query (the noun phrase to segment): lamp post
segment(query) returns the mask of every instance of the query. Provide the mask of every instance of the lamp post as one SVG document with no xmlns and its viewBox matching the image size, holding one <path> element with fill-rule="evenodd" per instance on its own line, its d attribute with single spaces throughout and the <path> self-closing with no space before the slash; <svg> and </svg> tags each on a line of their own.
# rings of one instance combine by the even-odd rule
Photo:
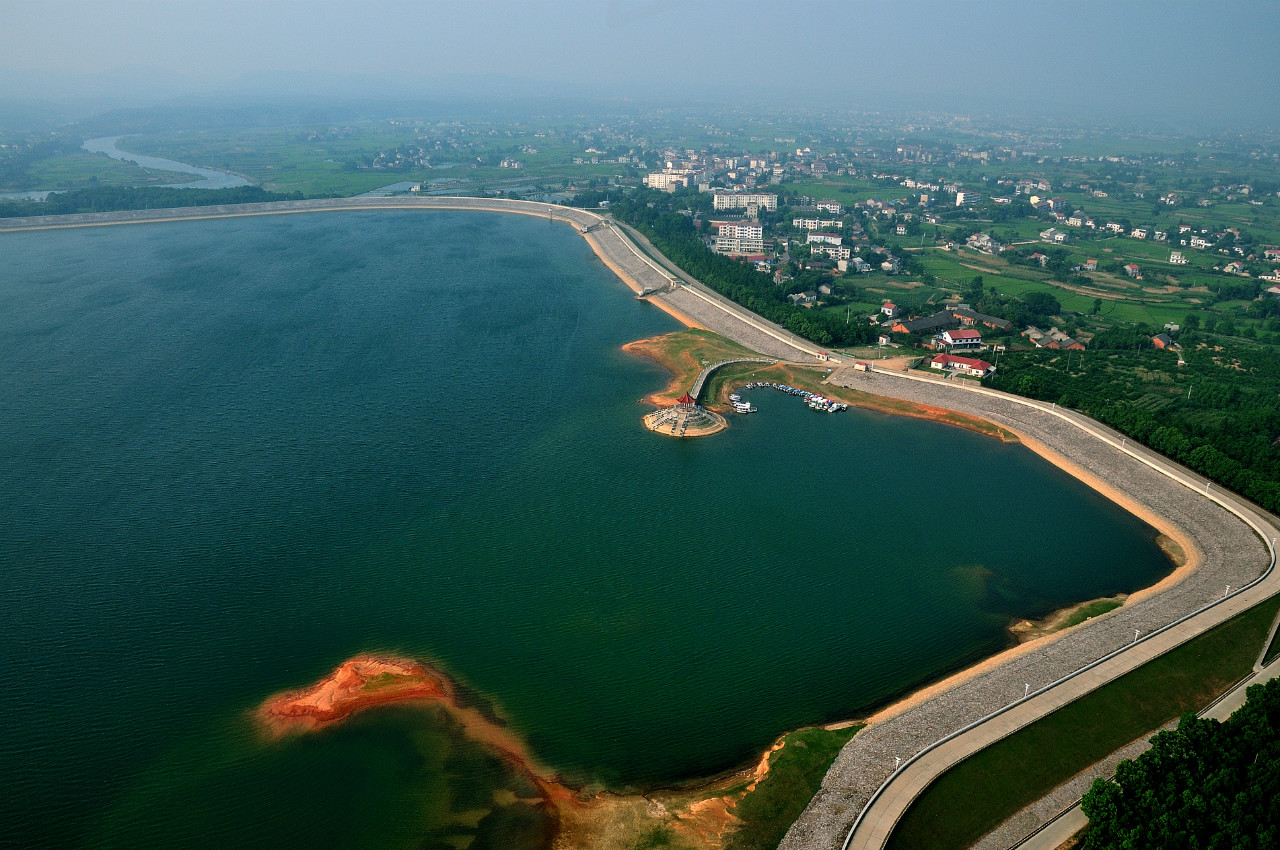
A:
<svg viewBox="0 0 1280 850">
<path fill-rule="evenodd" d="M 1024 684 L 1024 700 L 1029 694 L 1029 683 Z"/>
<path fill-rule="evenodd" d="M 1134 644 L 1138 639 L 1138 637 L 1140 633 L 1140 630 L 1136 629 L 1135 630 Z"/>
</svg>

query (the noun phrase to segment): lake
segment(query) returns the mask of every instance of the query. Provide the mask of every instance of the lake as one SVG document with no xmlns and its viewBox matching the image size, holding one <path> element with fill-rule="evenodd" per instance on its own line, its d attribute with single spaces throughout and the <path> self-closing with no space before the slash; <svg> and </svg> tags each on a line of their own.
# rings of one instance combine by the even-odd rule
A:
<svg viewBox="0 0 1280 850">
<path fill-rule="evenodd" d="M 441 847 L 479 833 L 471 847 L 502 846 L 491 827 L 520 781 L 438 715 L 405 707 L 375 709 L 315 735 L 265 742 L 248 716 L 270 694 L 311 683 L 360 651 L 393 651 L 439 665 L 506 720 L 540 758 L 573 783 L 627 790 L 687 780 L 750 762 L 784 730 L 853 716 L 1006 645 L 1009 620 L 1152 584 L 1171 570 L 1148 527 L 1025 449 L 937 423 L 858 411 L 819 416 L 792 397 L 760 389 L 749 396 L 759 410 L 713 438 L 680 441 L 644 431 L 642 397 L 666 384 L 664 369 L 619 350 L 625 342 L 678 329 L 672 318 L 633 298 L 572 229 L 540 219 L 491 213 L 386 211 L 275 216 L 0 235 L 7 270 L 0 288 L 0 552 L 5 789 L 0 808 L 11 847 Z"/>
</svg>

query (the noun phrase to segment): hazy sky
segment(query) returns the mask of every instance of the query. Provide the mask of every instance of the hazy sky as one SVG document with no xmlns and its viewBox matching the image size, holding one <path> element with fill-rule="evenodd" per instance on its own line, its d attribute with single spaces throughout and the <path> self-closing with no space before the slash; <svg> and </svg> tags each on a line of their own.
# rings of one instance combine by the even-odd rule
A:
<svg viewBox="0 0 1280 850">
<path fill-rule="evenodd" d="M 978 108 L 1097 113 L 1101 117 L 1187 113 L 1233 125 L 1280 121 L 1280 57 L 1273 40 L 1280 27 L 1280 2 L 977 0 L 882 0 L 878 2 L 780 2 L 700 0 L 526 0 L 418 0 L 0 0 L 0 78 L 12 98 L 41 98 L 96 84 L 146 96 L 183 92 L 244 91 L 252 87 L 343 93 L 386 91 L 388 86 L 430 94 L 479 82 L 456 80 L 457 75 L 502 75 L 512 81 L 492 80 L 496 95 L 506 90 L 638 97 L 716 99 L 739 105 L 792 103 L 836 107 Z"/>
</svg>

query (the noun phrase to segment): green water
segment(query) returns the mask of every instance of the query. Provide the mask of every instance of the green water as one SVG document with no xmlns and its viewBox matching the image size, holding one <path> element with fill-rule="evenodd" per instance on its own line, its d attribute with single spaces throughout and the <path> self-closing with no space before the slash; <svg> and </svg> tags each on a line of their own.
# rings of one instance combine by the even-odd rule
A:
<svg viewBox="0 0 1280 850">
<path fill-rule="evenodd" d="M 758 412 L 711 439 L 677 441 L 643 431 L 641 397 L 666 383 L 662 369 L 618 350 L 624 342 L 677 328 L 671 318 L 633 299 L 570 228 L 521 216 L 390 211 L 235 219 L 0 236 L 5 268 L 0 283 L 0 603 L 4 845 L 112 847 L 264 846 L 429 847 L 463 836 L 496 848 L 537 830 L 531 807 L 493 808 L 494 788 L 527 792 L 520 779 L 430 711 L 380 708 L 317 735 L 264 744 L 246 715 L 269 694 L 313 682 L 359 651 L 395 651 L 436 663 L 495 705 L 538 756 L 573 782 L 629 789 L 712 774 L 750 760 L 784 730 L 856 714 L 1004 645 L 1008 620 L 1154 583 L 1171 568 L 1153 544 L 1153 531 L 1025 450 L 933 423 L 860 412 L 817 415 L 788 395 L 754 391 Z"/>
</svg>

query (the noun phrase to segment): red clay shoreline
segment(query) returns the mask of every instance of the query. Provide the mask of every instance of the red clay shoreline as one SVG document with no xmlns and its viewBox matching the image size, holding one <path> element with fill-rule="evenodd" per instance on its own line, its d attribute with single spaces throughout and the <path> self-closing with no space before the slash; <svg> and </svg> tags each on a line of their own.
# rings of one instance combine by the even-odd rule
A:
<svg viewBox="0 0 1280 850">
<path fill-rule="evenodd" d="M 454 689 L 448 679 L 430 668 L 409 660 L 389 656 L 359 655 L 343 663 L 330 674 L 312 686 L 272 697 L 259 708 L 257 716 L 264 728 L 278 736 L 291 732 L 310 730 L 338 722 L 363 709 L 384 704 L 414 700 L 445 704 L 454 701 Z"/>
<path fill-rule="evenodd" d="M 462 704 L 458 698 L 458 690 L 448 676 L 427 664 L 391 655 L 360 654 L 342 663 L 331 673 L 311 686 L 270 697 L 254 713 L 260 727 L 274 739 L 290 734 L 313 731 L 340 722 L 365 709 L 397 703 L 411 703 L 440 708 L 461 724 L 469 737 L 490 747 L 538 789 L 541 802 L 558 814 L 569 808 L 582 806 L 584 801 L 578 790 L 568 787 L 555 775 L 534 760 L 523 742 L 502 724 L 475 707 Z"/>
</svg>

